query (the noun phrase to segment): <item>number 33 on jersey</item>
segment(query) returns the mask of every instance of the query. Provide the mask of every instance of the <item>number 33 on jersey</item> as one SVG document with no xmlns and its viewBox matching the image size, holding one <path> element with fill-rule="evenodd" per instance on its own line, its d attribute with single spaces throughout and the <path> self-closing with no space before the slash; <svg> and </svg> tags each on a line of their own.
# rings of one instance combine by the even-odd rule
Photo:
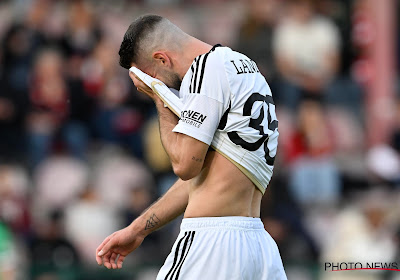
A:
<svg viewBox="0 0 400 280">
<path fill-rule="evenodd" d="M 251 179 L 263 194 L 272 176 L 274 161 L 277 149 L 278 139 L 278 122 L 270 89 L 265 79 L 258 70 L 256 63 L 244 55 L 234 51 L 229 48 L 216 45 L 207 53 L 196 57 L 183 79 L 179 94 L 184 103 L 181 113 L 181 117 L 174 131 L 188 135 L 211 146 L 226 157 Z"/>
</svg>

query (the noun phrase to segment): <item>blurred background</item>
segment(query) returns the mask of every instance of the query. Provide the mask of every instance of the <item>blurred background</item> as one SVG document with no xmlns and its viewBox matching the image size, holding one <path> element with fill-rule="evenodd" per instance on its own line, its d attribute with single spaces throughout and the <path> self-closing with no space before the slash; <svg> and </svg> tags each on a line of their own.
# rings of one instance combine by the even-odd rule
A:
<svg viewBox="0 0 400 280">
<path fill-rule="evenodd" d="M 399 0 L 347 0 L 116 0 L 112 1 L 54 0 L 1 0 L 0 8 L 0 279 L 69 280 L 107 279 L 136 280 L 154 279 L 179 231 L 179 220 L 149 236 L 138 250 L 129 257 L 121 271 L 109 271 L 95 263 L 95 249 L 107 235 L 127 225 L 171 186 L 176 179 L 160 142 L 155 106 L 143 94 L 139 94 L 129 80 L 127 71 L 118 65 L 118 51 L 124 32 L 136 17 L 145 13 L 156 13 L 167 17 L 185 31 L 211 44 L 221 43 L 245 54 L 254 60 L 272 88 L 279 120 L 280 140 L 274 175 L 263 201 L 261 217 L 266 228 L 278 244 L 289 280 L 328 279 L 400 279 L 400 272 L 324 272 L 324 262 L 396 262 L 400 269 L 400 151 Z"/>
</svg>

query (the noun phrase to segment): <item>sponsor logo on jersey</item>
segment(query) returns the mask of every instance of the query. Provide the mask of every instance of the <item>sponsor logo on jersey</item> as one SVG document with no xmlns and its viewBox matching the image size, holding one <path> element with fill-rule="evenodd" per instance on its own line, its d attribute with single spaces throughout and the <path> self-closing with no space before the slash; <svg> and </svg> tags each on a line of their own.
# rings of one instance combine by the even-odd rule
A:
<svg viewBox="0 0 400 280">
<path fill-rule="evenodd" d="M 204 115 L 198 112 L 191 110 L 186 110 L 181 112 L 181 121 L 182 121 L 188 124 L 195 126 L 196 128 L 200 128 L 201 125 L 207 117 L 207 116 Z"/>
</svg>

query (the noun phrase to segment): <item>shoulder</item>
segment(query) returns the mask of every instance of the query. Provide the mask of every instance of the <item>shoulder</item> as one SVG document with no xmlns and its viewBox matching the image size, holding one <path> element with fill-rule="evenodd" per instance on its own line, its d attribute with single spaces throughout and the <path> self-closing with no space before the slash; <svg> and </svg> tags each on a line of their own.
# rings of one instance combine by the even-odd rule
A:
<svg viewBox="0 0 400 280">
<path fill-rule="evenodd" d="M 210 57 L 211 61 L 217 65 L 223 66 L 230 65 L 231 61 L 231 60 L 238 59 L 245 59 L 248 57 L 247 56 L 228 47 L 222 47 L 222 46 L 217 48 L 212 52 L 210 52 Z"/>
<path fill-rule="evenodd" d="M 189 70 L 191 73 L 190 92 L 195 93 L 200 93 L 203 85 L 204 84 L 220 82 L 225 78 L 225 61 L 227 52 L 232 51 L 228 48 L 216 45 L 208 52 L 198 56 L 194 60 Z"/>
<path fill-rule="evenodd" d="M 200 63 L 202 60 L 206 60 L 206 66 L 210 72 L 215 72 L 223 70 L 228 70 L 225 68 L 229 68 L 232 64 L 232 60 L 241 59 L 247 59 L 249 58 L 245 55 L 239 52 L 235 51 L 228 47 L 222 46 L 218 46 L 220 47 L 213 47 L 213 49 L 209 52 L 200 56 Z"/>
<path fill-rule="evenodd" d="M 204 68 L 210 73 L 217 72 L 223 70 L 224 66 L 224 62 L 226 59 L 227 55 L 232 51 L 231 49 L 227 47 L 223 47 L 219 45 L 215 45 L 209 52 L 201 55 L 194 60 L 196 61 L 197 59 L 196 65 L 197 63 L 201 66 L 200 69 Z"/>
<path fill-rule="evenodd" d="M 214 52 L 210 54 L 209 59 L 210 60 L 209 65 L 211 71 L 219 72 L 223 72 L 228 80 L 236 79 L 238 74 L 250 73 L 254 73 L 259 72 L 256 63 L 244 54 L 233 50 L 228 47 L 220 47 Z"/>
</svg>

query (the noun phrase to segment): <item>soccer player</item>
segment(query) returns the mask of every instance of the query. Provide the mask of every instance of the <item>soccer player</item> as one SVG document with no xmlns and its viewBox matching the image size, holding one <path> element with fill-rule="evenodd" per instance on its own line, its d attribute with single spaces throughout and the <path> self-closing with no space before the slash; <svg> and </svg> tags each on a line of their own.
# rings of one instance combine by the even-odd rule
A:
<svg viewBox="0 0 400 280">
<path fill-rule="evenodd" d="M 139 18 L 132 23 L 125 34 L 119 53 L 121 66 L 128 69 L 133 66 L 152 77 L 162 81 L 166 86 L 179 90 L 179 96 L 184 104 L 179 118 L 168 108 L 160 98 L 133 73 L 129 74 L 136 88 L 153 99 L 158 110 L 162 143 L 170 159 L 175 173 L 179 178 L 169 191 L 127 227 L 108 236 L 96 250 L 96 261 L 108 268 L 121 268 L 125 257 L 139 246 L 147 235 L 184 213 L 180 233 L 156 280 L 167 279 L 252 279 L 286 279 L 279 251 L 275 242 L 265 230 L 259 217 L 261 200 L 272 174 L 278 139 L 277 121 L 270 88 L 258 69 L 256 63 L 244 55 L 219 45 L 212 46 L 187 34 L 162 16 L 148 15 Z"/>
</svg>

